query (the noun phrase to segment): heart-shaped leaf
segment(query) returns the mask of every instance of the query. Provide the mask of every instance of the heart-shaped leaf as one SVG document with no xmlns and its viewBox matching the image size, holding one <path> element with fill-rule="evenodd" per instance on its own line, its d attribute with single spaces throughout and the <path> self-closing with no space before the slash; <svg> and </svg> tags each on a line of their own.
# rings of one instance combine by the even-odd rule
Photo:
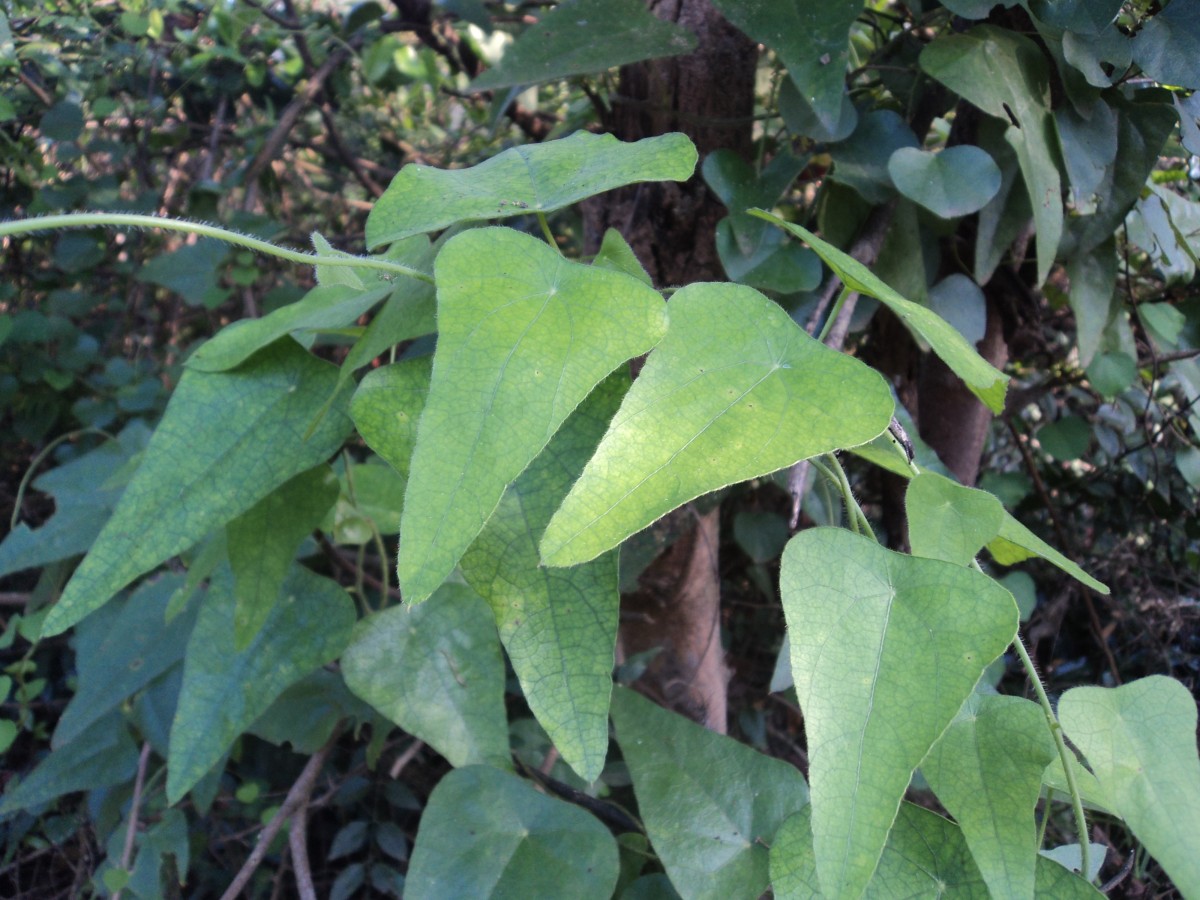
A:
<svg viewBox="0 0 1200 900">
<path fill-rule="evenodd" d="M 808 794 L 802 775 L 791 766 L 661 708 L 623 687 L 614 693 L 612 713 L 618 739 L 630 772 L 647 833 L 675 888 L 684 896 L 717 900 L 738 896 L 760 896 L 768 887 L 768 847 L 774 842 L 776 831 L 787 818 L 807 804 Z"/>
<path fill-rule="evenodd" d="M 1197 703 L 1183 684 L 1163 676 L 1149 676 L 1116 688 L 1081 687 L 1068 690 L 1059 701 L 1058 714 L 1066 735 L 1084 755 L 1118 813 L 1178 886 L 1200 886 L 1200 760 L 1196 747 Z"/>
<path fill-rule="evenodd" d="M 780 469 L 807 457 L 868 441 L 886 429 L 894 407 L 889 388 L 876 372 L 812 339 L 777 305 L 750 288 L 728 284 L 692 284 L 675 294 L 669 304 L 670 324 L 666 337 L 649 357 L 596 452 L 549 525 L 540 545 L 544 562 L 556 566 L 574 565 L 597 556 L 683 503 L 709 491 Z"/>
<path fill-rule="evenodd" d="M 1003 652 L 1017 632 L 1018 612 L 1010 594 L 980 572 L 948 563 L 894 553 L 863 537 L 841 529 L 819 528 L 802 532 L 790 542 L 783 556 L 780 585 L 789 632 L 794 683 L 804 716 L 810 760 L 814 845 L 822 889 L 831 896 L 859 896 L 873 874 L 912 773 L 961 707 L 986 667 Z"/>
<path fill-rule="evenodd" d="M 362 379 L 351 400 L 350 414 L 361 436 L 374 451 L 385 460 L 403 477 L 407 480 L 420 415 L 424 407 L 429 387 L 432 360 L 426 356 L 396 363 L 373 370 Z"/>
<path fill-rule="evenodd" d="M 1001 188 L 1001 170 L 987 153 L 978 147 L 969 145 L 956 145 L 935 153 L 913 148 L 900 148 L 893 153 L 888 162 L 888 171 L 899 192 L 945 220 L 976 212 L 984 207 Z"/>
<path fill-rule="evenodd" d="M 588 563 L 564 570 L 542 567 L 536 544 L 550 518 L 594 451 L 629 384 L 629 375 L 619 371 L 604 381 L 572 415 L 534 461 L 506 491 L 494 514 L 460 562 L 463 576 L 492 607 L 503 643 L 531 709 L 564 759 L 586 782 L 597 780 L 603 767 L 609 743 L 608 715 L 618 618 L 617 555 L 612 552 Z"/>
<path fill-rule="evenodd" d="M 633 183 L 670 180 L 683 181 L 690 177 L 698 160 L 695 147 L 684 134 L 673 133 L 624 144 L 610 134 L 596 135 L 582 130 L 565 139 L 511 148 L 474 167 L 456 170 L 441 170 L 414 164 L 404 166 L 372 209 L 366 227 L 367 245 L 372 249 L 411 235 L 442 229 L 459 222 L 505 218 L 560 209 L 592 195 Z"/>
<path fill-rule="evenodd" d="M 909 538 L 913 556 L 944 560 L 962 566 L 969 565 L 982 547 L 998 535 L 1005 512 L 999 500 L 989 492 L 965 487 L 941 475 L 924 471 L 909 482 L 905 497 L 905 508 L 909 523 Z"/>
<path fill-rule="evenodd" d="M 401 526 L 399 580 L 407 601 L 420 602 L 444 581 L 494 510 L 506 486 L 520 474 L 588 393 L 620 363 L 653 347 L 665 329 L 666 307 L 657 293 L 637 279 L 609 270 L 568 261 L 544 242 L 505 228 L 470 230 L 449 240 L 435 263 L 439 295 L 439 340 L 428 398 L 420 420 Z"/>
</svg>

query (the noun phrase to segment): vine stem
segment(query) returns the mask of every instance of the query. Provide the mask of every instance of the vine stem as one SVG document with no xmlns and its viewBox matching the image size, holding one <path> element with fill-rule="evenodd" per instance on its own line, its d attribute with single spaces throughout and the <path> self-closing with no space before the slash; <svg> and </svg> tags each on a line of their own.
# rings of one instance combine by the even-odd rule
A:
<svg viewBox="0 0 1200 900">
<path fill-rule="evenodd" d="M 1061 727 L 1033 661 L 1018 630 L 1012 645 L 1019 657 L 1037 696 L 1049 729 L 1057 748 L 1067 784 L 1075 820 L 1080 848 L 1080 865 L 1082 877 L 1090 882 L 1090 845 L 1082 798 L 1071 763 L 1071 752 L 1066 746 Z M 983 574 L 978 562 L 973 560 L 972 567 Z"/>
<path fill-rule="evenodd" d="M 147 228 L 188 233 L 213 238 L 260 253 L 300 264 L 371 269 L 392 275 L 401 275 L 433 284 L 432 276 L 403 264 L 373 256 L 327 256 L 295 250 L 210 224 L 150 215 L 99 212 L 41 216 L 0 222 L 0 239 L 42 231 L 99 227 L 122 228 Z"/>
</svg>

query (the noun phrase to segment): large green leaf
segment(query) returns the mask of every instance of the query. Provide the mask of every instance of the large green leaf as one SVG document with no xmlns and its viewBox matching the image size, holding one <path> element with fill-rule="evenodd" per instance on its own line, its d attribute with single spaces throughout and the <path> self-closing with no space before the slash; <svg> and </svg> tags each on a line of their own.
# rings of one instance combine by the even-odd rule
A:
<svg viewBox="0 0 1200 900">
<path fill-rule="evenodd" d="M 471 766 L 448 773 L 436 786 L 424 811 L 407 875 L 404 895 L 412 900 L 446 900 L 450 898 L 519 898 L 560 897 L 581 900 L 608 900 L 616 884 L 619 870 L 617 843 L 606 828 L 583 809 L 537 791 L 528 781 L 486 766 Z"/>
<path fill-rule="evenodd" d="M 1049 545 L 1011 515 L 1005 511 L 997 537 L 988 543 L 988 550 L 1000 565 L 1009 565 L 1036 556 L 1046 560 L 1083 584 L 1104 595 L 1109 594 L 1109 588 L 1086 573 L 1075 563 Z"/>
<path fill-rule="evenodd" d="M 506 486 L 519 475 L 595 385 L 622 362 L 655 346 L 666 327 L 666 308 L 658 294 L 641 281 L 617 272 L 569 261 L 544 242 L 505 228 L 471 230 L 450 240 L 437 259 L 439 338 L 428 399 L 420 420 L 402 521 L 398 571 L 406 600 L 419 603 L 443 582 L 494 510 Z"/>
<path fill-rule="evenodd" d="M 1036 857 L 1036 893 L 990 893 L 960 829 L 953 823 L 932 812 L 905 801 L 901 806 L 876 872 L 862 895 L 866 900 L 924 897 L 945 897 L 963 900 L 1032 896 L 1046 900 L 1097 900 L 1104 896 L 1084 880 L 1050 859 Z M 771 876 L 774 895 L 781 900 L 816 900 L 825 897 L 818 882 L 810 822 L 813 809 L 806 807 L 783 824 L 771 849 Z"/>
<path fill-rule="evenodd" d="M 273 607 L 262 628 L 244 650 L 235 649 L 235 601 L 231 572 L 219 571 L 209 588 L 188 645 L 182 687 L 171 731 L 167 786 L 168 802 L 176 803 L 222 758 L 237 737 L 247 729 L 287 687 L 338 656 L 349 642 L 355 617 L 354 603 L 339 584 L 296 565 L 289 572 L 283 587 L 284 599 Z"/>
<path fill-rule="evenodd" d="M 910 545 L 914 556 L 938 559 L 967 566 L 985 545 L 998 535 L 1005 512 L 1000 500 L 988 492 L 965 487 L 943 476 L 930 472 L 922 472 L 910 481 L 905 496 L 905 508 L 908 520 Z"/>
<path fill-rule="evenodd" d="M 1019 614 L 1010 594 L 986 576 L 958 565 L 894 553 L 865 538 L 840 529 L 818 528 L 802 532 L 790 542 L 783 556 L 780 585 L 789 632 L 794 683 L 804 716 L 810 759 L 814 843 L 822 889 L 832 896 L 859 896 L 877 866 L 901 799 L 916 767 L 961 707 L 986 667 L 1004 651 L 1016 633 Z"/>
<path fill-rule="evenodd" d="M 685 28 L 651 14 L 642 0 L 567 0 L 543 13 L 537 23 L 527 28 L 505 52 L 499 63 L 472 81 L 471 90 L 483 90 L 530 84 L 597 72 L 642 60 L 691 52 L 696 46 L 696 37 Z"/>
<path fill-rule="evenodd" d="M 407 480 L 413 450 L 416 441 L 417 425 L 429 389 L 432 361 L 430 357 L 421 357 L 378 368 L 368 373 L 359 384 L 350 402 L 350 414 L 360 434 L 370 447 L 393 467 L 403 477 Z"/>
<path fill-rule="evenodd" d="M 863 0 L 833 0 L 823 3 L 813 3 L 806 0 L 714 0 L 714 4 L 727 19 L 752 39 L 775 51 L 787 68 L 791 78 L 824 126 L 831 129 L 836 123 L 841 109 L 845 75 L 849 58 L 849 31 L 863 7 Z"/>
<path fill-rule="evenodd" d="M 143 460 L 110 519 L 44 622 L 43 635 L 60 633 L 103 604 L 122 587 L 254 505 L 276 487 L 329 457 L 342 443 L 352 424 L 344 411 L 350 391 L 343 391 L 306 441 L 301 437 L 333 392 L 337 377 L 336 368 L 313 357 L 287 338 L 270 346 L 237 370 L 219 373 L 186 370 L 151 440 Z"/>
<path fill-rule="evenodd" d="M 944 34 L 932 42 L 921 52 L 920 63 L 925 72 L 989 115 L 1014 122 L 1004 135 L 1016 151 L 1034 214 L 1039 283 L 1046 278 L 1056 256 L 1064 225 L 1056 130 L 1050 102 L 1049 68 L 1044 54 L 1031 39 L 997 26 L 980 25 L 963 34 Z"/>
<path fill-rule="evenodd" d="M 290 566 L 303 539 L 316 528 L 337 499 L 339 490 L 337 478 L 326 464 L 296 475 L 225 526 L 227 553 L 234 578 L 235 610 L 235 649 L 243 650 L 265 622 L 273 606 L 282 598 L 281 591 Z"/>
<path fill-rule="evenodd" d="M 143 584 L 127 598 L 118 599 L 81 623 L 76 635 L 76 664 L 78 689 L 60 718 L 53 735 L 52 746 L 58 748 L 70 742 L 92 724 L 182 659 L 195 619 L 194 608 L 166 623 L 164 614 L 169 599 L 185 580 L 182 575 L 170 574 Z"/>
<path fill-rule="evenodd" d="M 998 413 L 1002 410 L 1008 377 L 982 358 L 956 329 L 929 309 L 904 298 L 867 269 L 862 263 L 803 228 L 762 211 L 755 211 L 758 215 L 776 222 L 797 237 L 809 244 L 849 288 L 879 299 L 917 335 L 928 343 L 936 354 L 989 408 Z"/>
<path fill-rule="evenodd" d="M 1116 292 L 1118 259 L 1114 240 L 1103 243 L 1089 253 L 1073 257 L 1068 264 L 1068 273 L 1071 289 L 1067 297 L 1076 321 L 1076 341 L 1080 365 L 1085 367 L 1090 364 L 1101 346 L 1103 334 L 1119 306 Z"/>
<path fill-rule="evenodd" d="M 608 747 L 608 713 L 618 618 L 617 555 L 615 551 L 583 565 L 560 570 L 541 566 L 536 542 L 595 448 L 630 382 L 627 373 L 615 373 L 599 386 L 561 428 L 550 443 L 508 489 L 488 523 L 461 561 L 463 576 L 492 607 L 503 643 L 530 708 L 566 761 L 585 781 L 592 782 L 601 774 Z"/>
<path fill-rule="evenodd" d="M 1200 761 L 1196 745 L 1197 703 L 1183 684 L 1163 676 L 1150 676 L 1116 688 L 1082 687 L 1069 690 L 1061 698 L 1057 713 L 1066 734 L 1085 756 L 1101 785 L 1108 791 L 1116 810 L 1187 897 L 1200 890 Z"/>
<path fill-rule="evenodd" d="M 630 772 L 647 833 L 675 888 L 685 897 L 704 898 L 757 897 L 768 888 L 768 850 L 781 823 L 807 804 L 808 792 L 801 773 L 786 763 L 766 756 L 730 738 L 709 731 L 683 717 L 659 707 L 629 689 L 618 689 L 613 696 L 612 713 L 618 740 Z"/>
<path fill-rule="evenodd" d="M 595 557 L 678 506 L 709 491 L 780 469 L 804 458 L 869 441 L 886 428 L 894 407 L 889 388 L 876 372 L 812 339 L 778 306 L 750 288 L 728 284 L 691 284 L 674 295 L 669 304 L 670 324 L 666 337 L 649 357 L 591 461 L 548 526 L 540 547 L 545 563 L 566 567 Z"/>
<path fill-rule="evenodd" d="M 886 166 L 893 182 L 900 193 L 942 218 L 950 219 L 976 212 L 984 207 L 1001 188 L 1001 170 L 985 151 L 976 146 L 959 145 L 945 148 L 937 153 L 911 148 L 900 148 L 891 155 Z"/>
<path fill-rule="evenodd" d="M 954 816 L 993 897 L 1028 897 L 1034 893 L 1038 848 L 1038 831 L 1035 815 L 1044 770 L 1057 755 L 1044 713 L 1036 704 L 1021 697 L 973 694 L 922 763 L 921 771 L 949 813 Z"/>
<path fill-rule="evenodd" d="M 456 767 L 485 762 L 507 768 L 509 755 L 508 731 L 504 706 L 504 665 L 491 610 L 470 588 L 460 584 L 446 584 L 424 604 L 391 608 L 358 623 L 352 642 L 342 658 L 343 673 L 350 690 L 398 725 L 430 745 Z"/>
<path fill-rule="evenodd" d="M 684 181 L 692 175 L 698 154 L 686 135 L 673 133 L 624 144 L 610 134 L 598 135 L 582 131 L 564 139 L 509 149 L 472 168 L 445 171 L 411 163 L 400 171 L 369 214 L 366 232 L 368 247 L 372 249 L 408 236 L 438 230 L 459 222 L 506 218 L 538 212 L 551 212 L 598 193 L 632 183 L 667 180 Z"/>
<path fill-rule="evenodd" d="M 1134 40 L 1132 49 L 1133 59 L 1146 75 L 1161 83 L 1192 89 L 1200 89 L 1200 16 L 1194 4 L 1185 0 L 1176 0 L 1145 21 Z"/>
</svg>

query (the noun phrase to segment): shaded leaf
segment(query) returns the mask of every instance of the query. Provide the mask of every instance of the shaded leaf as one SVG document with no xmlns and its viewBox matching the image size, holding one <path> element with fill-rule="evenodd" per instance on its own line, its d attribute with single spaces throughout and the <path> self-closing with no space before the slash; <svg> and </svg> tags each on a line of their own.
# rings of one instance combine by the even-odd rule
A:
<svg viewBox="0 0 1200 900">
<path fill-rule="evenodd" d="M 1149 676 L 1116 688 L 1084 687 L 1070 689 L 1060 699 L 1058 714 L 1066 735 L 1083 754 L 1120 815 L 1172 879 L 1181 888 L 1200 885 L 1200 760 L 1196 747 L 1197 703 L 1183 684 L 1163 676 Z"/>
<path fill-rule="evenodd" d="M 562 756 L 586 783 L 598 779 L 609 747 L 608 715 L 618 618 L 617 555 L 613 551 L 589 563 L 563 570 L 542 567 L 536 545 L 547 523 L 589 459 L 629 385 L 629 375 L 618 372 L 602 383 L 585 401 L 520 477 L 507 489 L 497 509 L 461 561 L 463 576 L 492 607 L 502 640 L 530 708 Z"/>
<path fill-rule="evenodd" d="M 350 414 L 358 431 L 368 445 L 407 480 L 413 450 L 416 441 L 417 425 L 428 391 L 433 358 L 421 357 L 383 366 L 368 373 L 359 384 L 351 400 Z"/>
<path fill-rule="evenodd" d="M 371 249 L 411 235 L 438 230 L 459 222 L 506 218 L 538 212 L 551 212 L 598 193 L 633 183 L 668 180 L 683 181 L 692 175 L 698 155 L 690 140 L 683 134 L 673 133 L 624 144 L 610 134 L 598 135 L 582 131 L 564 139 L 509 149 L 472 168 L 445 171 L 414 164 L 404 166 L 372 209 L 367 222 L 367 245 Z"/>
<path fill-rule="evenodd" d="M 311 356 L 292 341 L 284 339 L 261 352 L 242 368 L 226 373 L 185 372 L 149 444 L 143 460 L 110 519 L 44 622 L 43 635 L 60 633 L 103 604 L 122 587 L 248 509 L 276 487 L 329 457 L 342 443 L 352 424 L 342 409 L 350 394 L 344 391 L 307 441 L 299 439 L 334 389 L 337 369 Z"/>
<path fill-rule="evenodd" d="M 437 259 L 439 338 L 428 399 L 420 420 L 402 521 L 398 573 L 407 602 L 420 602 L 443 582 L 494 510 L 506 486 L 529 464 L 567 417 L 602 378 L 622 362 L 655 346 L 665 327 L 666 309 L 659 295 L 637 279 L 613 271 L 570 262 L 544 242 L 508 229 L 495 228 L 470 230 L 450 240 Z"/>
<path fill-rule="evenodd" d="M 343 675 L 351 691 L 408 732 L 429 744 L 453 765 L 463 766 L 481 762 L 508 768 L 509 750 L 504 701 L 504 667 L 492 613 L 478 596 L 464 585 L 447 584 L 425 603 L 391 608 L 359 622 L 342 660 Z"/>
<path fill-rule="evenodd" d="M 961 566 L 894 553 L 865 538 L 840 529 L 815 528 L 794 537 L 784 552 L 780 584 L 789 631 L 794 682 L 804 718 L 810 759 L 814 844 L 822 889 L 833 896 L 858 896 L 871 878 L 913 771 L 953 718 L 987 666 L 1004 651 L 1016 633 L 1018 615 L 1010 594 L 984 575 Z"/>
<path fill-rule="evenodd" d="M 283 586 L 284 599 L 273 607 L 262 628 L 243 651 L 234 649 L 235 601 L 231 574 L 226 570 L 217 574 L 210 586 L 188 646 L 180 697 L 171 731 L 167 786 L 168 801 L 175 804 L 220 760 L 236 738 L 256 720 L 286 688 L 339 655 L 349 641 L 355 617 L 354 603 L 337 583 L 294 565 Z"/>
<path fill-rule="evenodd" d="M 1108 587 L 1091 577 L 1077 565 L 1042 540 L 1006 511 L 1001 523 L 997 538 L 988 543 L 988 550 L 1000 565 L 1009 565 L 1036 556 L 1046 560 L 1083 584 L 1104 595 L 1109 593 Z"/>
<path fill-rule="evenodd" d="M 795 236 L 809 244 L 840 278 L 847 287 L 880 300 L 916 335 L 927 342 L 938 356 L 989 408 L 998 413 L 1002 410 L 1008 377 L 982 358 L 956 329 L 929 309 L 902 297 L 857 260 L 798 225 L 786 222 L 768 213 L 756 211 L 758 215 L 780 224 Z"/>
<path fill-rule="evenodd" d="M 633 779 L 633 785 L 647 833 L 672 882 L 682 896 L 719 898 L 760 896 L 768 887 L 768 850 L 781 823 L 808 802 L 808 792 L 801 773 L 786 763 L 766 756 L 730 738 L 711 732 L 675 713 L 660 708 L 627 688 L 614 692 L 612 713 L 618 739 Z"/>
<path fill-rule="evenodd" d="M 572 565 L 596 557 L 667 512 L 704 493 L 788 466 L 800 459 L 870 440 L 887 427 L 894 406 L 889 389 L 876 372 L 810 338 L 782 309 L 754 290 L 734 284 L 691 284 L 675 294 L 668 305 L 671 322 L 666 336 L 648 359 L 591 461 L 550 523 L 541 542 L 542 560 L 553 566 Z"/>
<path fill-rule="evenodd" d="M 887 163 L 888 172 L 900 193 L 942 218 L 949 219 L 970 214 L 983 208 L 998 192 L 1001 186 L 1001 170 L 987 153 L 978 147 L 969 145 L 956 145 L 934 153 L 910 147 L 900 148 L 892 154 Z"/>
<path fill-rule="evenodd" d="M 226 293 L 218 284 L 222 267 L 229 258 L 230 250 L 228 245 L 218 239 L 203 238 L 191 244 L 187 244 L 151 259 L 143 265 L 137 275 L 138 280 L 159 285 L 180 295 L 189 305 L 213 308 L 225 299 Z"/>
<path fill-rule="evenodd" d="M 857 127 L 848 138 L 831 149 L 834 166 L 830 176 L 832 180 L 850 186 L 870 204 L 881 204 L 894 197 L 894 185 L 888 167 L 889 160 L 896 151 L 905 148 L 916 148 L 919 142 L 907 122 L 893 110 L 884 109 L 870 111 L 860 117 Z"/>
<path fill-rule="evenodd" d="M 1070 283 L 1068 298 L 1076 323 L 1076 339 L 1080 365 L 1088 366 L 1100 348 L 1103 335 L 1118 307 L 1116 291 L 1117 257 L 1114 241 L 1109 240 L 1086 254 L 1073 257 L 1068 264 L 1067 272 Z"/>
<path fill-rule="evenodd" d="M 1200 17 L 1194 4 L 1181 0 L 1167 5 L 1145 21 L 1133 41 L 1132 53 L 1134 62 L 1151 78 L 1161 83 L 1192 89 L 1200 88 Z"/>
<path fill-rule="evenodd" d="M 538 792 L 529 782 L 486 766 L 471 766 L 448 773 L 436 786 L 424 811 L 408 871 L 405 896 L 413 900 L 443 900 L 450 897 L 490 898 L 497 897 L 561 897 L 608 900 L 616 883 L 619 869 L 616 841 L 605 827 L 581 808 Z"/>
<path fill-rule="evenodd" d="M 506 50 L 499 64 L 480 75 L 470 84 L 473 91 L 531 84 L 596 72 L 643 60 L 691 52 L 697 45 L 695 36 L 687 29 L 653 15 L 641 0 L 568 0 L 542 13 L 537 23 L 524 30 Z"/>
<path fill-rule="evenodd" d="M 928 289 L 928 305 L 934 312 L 953 326 L 970 344 L 975 345 L 982 341 L 986 332 L 987 309 L 985 296 L 979 286 L 969 277 L 961 273 L 952 273 Z"/>
<path fill-rule="evenodd" d="M 993 897 L 1022 897 L 1034 894 L 1039 835 L 1034 813 L 1042 787 L 1042 773 L 1057 754 L 1045 715 L 1037 704 L 1019 697 L 977 694 L 973 694 L 922 763 L 921 771 L 944 806 L 956 820 Z"/>
</svg>

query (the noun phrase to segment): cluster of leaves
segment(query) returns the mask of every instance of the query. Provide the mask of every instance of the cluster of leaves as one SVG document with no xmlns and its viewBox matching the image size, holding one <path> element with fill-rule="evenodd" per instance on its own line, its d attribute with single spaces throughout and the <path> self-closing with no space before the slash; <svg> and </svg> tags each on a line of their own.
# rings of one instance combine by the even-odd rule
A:
<svg viewBox="0 0 1200 900">
<path fill-rule="evenodd" d="M 1065 795 L 1131 830 L 1186 895 L 1195 892 L 1200 785 L 1195 703 L 1178 681 L 1153 676 L 1116 688 L 1076 687 L 1051 706 L 995 692 L 1006 648 L 1024 657 L 1013 594 L 974 562 L 984 547 L 1002 566 L 1039 556 L 1094 591 L 1107 590 L 1021 524 L 996 495 L 955 484 L 920 443 L 914 466 L 886 436 L 896 400 L 879 373 L 811 338 L 802 328 L 825 270 L 896 318 L 994 412 L 1003 411 L 1010 380 L 976 353 L 988 283 L 1032 217 L 1035 286 L 1065 270 L 1077 332 L 1067 372 L 1030 371 L 1023 415 L 1046 454 L 1068 464 L 1098 441 L 1108 479 L 1117 471 L 1169 505 L 1194 503 L 1191 307 L 1161 294 L 1163 280 L 1194 278 L 1193 199 L 1148 180 L 1185 100 L 1122 80 L 1131 59 L 1152 82 L 1198 85 L 1178 1 L 1153 15 L 1081 4 L 1028 4 L 1039 41 L 991 23 L 943 33 L 948 12 L 913 4 L 886 17 L 843 2 L 801 22 L 791 5 L 716 3 L 733 23 L 774 52 L 780 114 L 794 145 L 757 171 L 722 153 L 707 157 L 702 176 L 731 211 L 716 239 L 730 282 L 687 285 L 664 303 L 623 238 L 610 231 L 594 260 L 568 259 L 550 233 L 548 218 L 612 187 L 693 176 L 697 153 L 682 134 L 628 144 L 586 133 L 502 152 L 468 170 L 407 165 L 370 211 L 365 238 L 376 257 L 348 257 L 314 235 L 316 287 L 266 315 L 230 325 L 192 352 L 153 434 L 142 420 L 38 479 L 58 510 L 41 528 L 17 527 L 0 545 L 6 571 L 44 566 L 48 594 L 85 550 L 56 603 L 11 618 L 4 645 L 74 632 L 75 686 L 40 765 L 9 784 L 2 804 L 8 851 L 59 842 L 77 827 L 62 798 L 77 791 L 106 859 L 86 873 L 97 893 L 213 888 L 212 872 L 192 864 L 193 838 L 228 796 L 272 825 L 290 820 L 293 864 L 301 872 L 307 809 L 334 809 L 340 828 L 328 846 L 337 897 L 365 888 L 398 895 L 743 896 L 891 895 L 1096 896 L 1072 868 L 1104 848 L 1043 848 L 1035 806 Z M 791 639 L 782 657 L 804 717 L 808 773 L 658 708 L 612 682 L 620 581 L 643 531 L 671 509 L 719 489 L 768 476 L 802 459 L 816 459 L 840 499 L 817 514 L 831 526 L 803 530 L 783 549 L 778 587 Z M 640 5 L 575 1 L 546 12 L 474 86 L 499 91 L 692 48 L 690 34 L 652 19 Z M 835 455 L 846 449 L 905 479 L 911 555 L 880 547 Z M 972 138 L 932 153 L 891 106 L 935 84 L 980 115 Z M 267 803 L 254 757 L 284 743 L 311 757 L 285 798 Z M 840 250 L 873 207 L 891 204 L 893 218 L 875 274 Z M 422 800 L 379 773 L 402 771 L 425 744 L 453 767 Z M 34 643 L 11 675 L 28 739 L 48 740 L 28 708 L 46 688 Z M 976 213 L 972 263 L 943 278 L 946 235 Z M 316 772 L 351 745 L 346 778 L 324 798 L 312 798 Z M 954 822 L 903 800 L 917 770 Z M 351 339 L 336 367 L 309 350 L 318 332 Z M 1086 472 L 1066 465 L 1045 490 L 1073 491 Z M 819 196 L 803 206 L 804 180 L 815 161 L 825 174 Z M 957 16 L 984 19 L 991 4 L 954 2 Z M 388 53 L 361 54 L 373 84 Z M 1184 524 L 1167 527 L 1176 546 L 1195 551 Z M 1071 388 L 1075 425 L 1050 392 Z M 550 241 L 484 221 L 543 228 Z M 264 77 L 244 53 L 235 77 Z M 649 353 L 634 381 L 621 363 Z M 353 570 L 347 591 L 331 566 Z"/>
</svg>

